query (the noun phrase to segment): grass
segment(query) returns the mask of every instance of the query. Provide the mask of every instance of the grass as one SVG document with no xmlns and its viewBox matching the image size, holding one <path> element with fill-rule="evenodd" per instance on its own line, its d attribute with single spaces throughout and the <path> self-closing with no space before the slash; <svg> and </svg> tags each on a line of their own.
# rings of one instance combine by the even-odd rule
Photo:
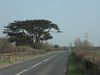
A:
<svg viewBox="0 0 100 75">
<path fill-rule="evenodd" d="M 32 55 L 25 55 L 25 56 L 21 56 L 22 55 L 12 56 L 10 59 L 7 59 L 5 60 L 5 59 L 0 60 L 0 68 L 3 68 L 4 67 L 12 64 L 14 64 L 19 62 L 26 61 L 30 60 L 37 57 L 41 57 L 42 55 L 48 54 L 53 52 L 46 52 L 44 53 L 44 52 L 36 53 L 36 54 L 32 54 Z M 54 51 L 53 51 L 54 52 Z"/>
<path fill-rule="evenodd" d="M 74 54 L 73 56 L 72 54 L 69 58 L 68 71 L 67 75 L 83 75 L 83 71 L 82 70 L 79 66 L 75 60 Z"/>
<path fill-rule="evenodd" d="M 14 56 L 10 58 L 10 61 L 9 59 L 0 61 L 0 68 L 7 66 L 11 64 L 17 63 L 20 62 L 29 60 L 42 55 L 43 54 L 34 54 L 36 55 L 32 55 L 20 56 Z"/>
<path fill-rule="evenodd" d="M 30 56 L 32 55 L 28 56 L 23 56 L 25 57 L 20 56 L 16 56 L 16 58 L 15 60 L 15 56 L 14 56 L 9 59 L 4 60 L 4 58 L 1 62 L 0 60 L 0 67 L 3 66 L 11 64 L 25 60 L 31 59 L 35 56 Z"/>
</svg>

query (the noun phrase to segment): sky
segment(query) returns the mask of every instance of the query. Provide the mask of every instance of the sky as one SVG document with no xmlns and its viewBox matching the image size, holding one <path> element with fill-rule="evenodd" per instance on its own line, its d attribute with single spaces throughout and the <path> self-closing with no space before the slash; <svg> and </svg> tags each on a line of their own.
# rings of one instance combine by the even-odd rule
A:
<svg viewBox="0 0 100 75">
<path fill-rule="evenodd" d="M 60 28 L 62 32 L 62 33 L 53 33 L 51 34 L 55 37 L 53 39 L 49 41 L 50 43 L 57 44 L 63 46 L 67 46 L 71 43 L 73 43 L 76 38 L 79 38 L 83 40 L 85 39 L 85 33 L 88 33 L 88 40 L 92 43 L 97 46 L 100 46 L 100 27 L 100 0 L 0 0 L 0 35 L 1 37 L 4 36 L 2 33 L 4 26 L 8 25 L 9 22 L 12 22 L 18 20 L 25 20 L 30 19 L 28 20 L 41 19 L 46 19 L 52 21 L 52 22 L 57 24 Z"/>
</svg>

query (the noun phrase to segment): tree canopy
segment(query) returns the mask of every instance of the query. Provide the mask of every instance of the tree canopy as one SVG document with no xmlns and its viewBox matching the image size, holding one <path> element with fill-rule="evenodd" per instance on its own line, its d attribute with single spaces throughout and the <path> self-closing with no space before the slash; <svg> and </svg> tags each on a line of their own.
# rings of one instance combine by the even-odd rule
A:
<svg viewBox="0 0 100 75">
<path fill-rule="evenodd" d="M 33 20 L 19 21 L 15 21 L 11 23 L 10 23 L 6 26 L 5 27 L 4 32 L 3 33 L 7 35 L 8 37 L 9 35 L 9 41 L 12 42 L 16 42 L 16 46 L 21 45 L 29 45 L 35 48 L 39 48 L 42 47 L 43 42 L 53 38 L 53 36 L 51 34 L 51 30 L 55 30 L 56 32 L 60 32 L 60 30 L 57 24 L 50 22 L 52 21 L 46 20 L 41 19 L 39 20 Z"/>
</svg>

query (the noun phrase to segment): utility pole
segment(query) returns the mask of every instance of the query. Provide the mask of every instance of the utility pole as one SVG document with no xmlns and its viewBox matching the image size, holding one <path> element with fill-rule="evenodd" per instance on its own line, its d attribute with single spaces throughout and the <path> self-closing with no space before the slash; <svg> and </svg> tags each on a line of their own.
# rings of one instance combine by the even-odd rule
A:
<svg viewBox="0 0 100 75">
<path fill-rule="evenodd" d="M 89 34 L 87 33 L 85 33 L 85 40 L 88 41 L 88 38 Z"/>
</svg>

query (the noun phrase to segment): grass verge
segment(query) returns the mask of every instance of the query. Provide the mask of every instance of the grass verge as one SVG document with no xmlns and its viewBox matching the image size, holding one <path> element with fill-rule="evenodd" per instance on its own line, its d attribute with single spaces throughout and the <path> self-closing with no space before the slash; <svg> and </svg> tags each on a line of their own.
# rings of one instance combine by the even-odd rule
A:
<svg viewBox="0 0 100 75">
<path fill-rule="evenodd" d="M 29 60 L 35 58 L 36 56 L 40 56 L 40 54 L 36 54 L 38 55 L 32 55 L 22 56 L 18 56 L 10 58 L 10 60 L 6 60 L 0 61 L 0 68 L 2 68 L 8 66 L 12 64 L 19 63 L 20 62 Z M 16 59 L 15 60 L 15 58 L 16 58 Z"/>
<path fill-rule="evenodd" d="M 74 55 L 70 55 L 69 58 L 68 71 L 67 75 L 83 75 L 83 71 L 79 66 L 75 60 L 75 56 Z"/>
<path fill-rule="evenodd" d="M 40 57 L 44 55 L 56 52 L 57 51 L 53 51 L 49 52 L 44 52 L 46 53 L 42 52 L 30 55 L 21 56 L 21 55 L 14 56 L 9 59 L 11 60 L 6 60 L 0 61 L 0 68 L 2 68 L 13 64 L 20 63 L 21 62 L 30 60 L 35 58 Z"/>
</svg>

